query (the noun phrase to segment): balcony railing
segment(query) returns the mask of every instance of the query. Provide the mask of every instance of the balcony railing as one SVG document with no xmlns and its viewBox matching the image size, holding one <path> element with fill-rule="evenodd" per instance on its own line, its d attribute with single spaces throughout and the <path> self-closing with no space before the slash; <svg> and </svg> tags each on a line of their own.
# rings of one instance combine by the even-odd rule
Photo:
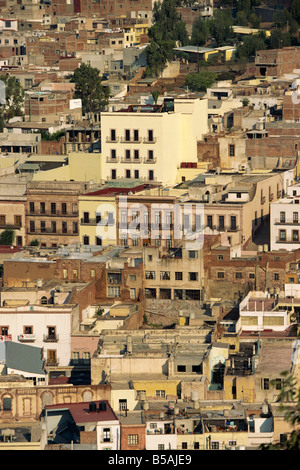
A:
<svg viewBox="0 0 300 470">
<path fill-rule="evenodd" d="M 291 218 L 285 219 L 275 218 L 274 223 L 277 225 L 299 225 L 300 223 L 299 219 L 289 219 Z"/>
<path fill-rule="evenodd" d="M 151 158 L 145 157 L 143 161 L 144 163 L 151 164 L 155 164 L 157 162 L 157 158 L 155 157 Z"/>
<path fill-rule="evenodd" d="M 58 335 L 54 335 L 53 334 L 49 335 L 44 335 L 43 337 L 43 341 L 46 342 L 58 342 L 59 340 L 59 339 Z"/>
<path fill-rule="evenodd" d="M 1 223 L 0 221 L 0 229 L 5 229 L 9 230 L 16 229 L 20 229 L 22 228 L 22 224 L 20 223 Z"/>
<path fill-rule="evenodd" d="M 76 236 L 78 235 L 78 231 L 67 231 L 65 232 L 61 230 L 57 231 L 59 230 L 54 231 L 50 228 L 40 229 L 30 229 L 30 227 L 27 231 L 27 234 L 32 235 L 45 235 L 50 234 L 60 236 Z"/>
<path fill-rule="evenodd" d="M 83 225 L 88 225 L 95 226 L 101 222 L 101 219 L 92 218 L 88 219 L 81 218 L 80 220 L 80 224 Z"/>
<path fill-rule="evenodd" d="M 58 210 L 54 212 L 50 211 L 41 211 L 35 210 L 33 211 L 27 210 L 26 213 L 27 216 L 46 217 L 77 217 L 79 213 L 78 211 L 70 212 L 66 212 L 60 211 Z"/>
<path fill-rule="evenodd" d="M 48 358 L 46 361 L 46 366 L 53 367 L 58 366 L 59 364 L 59 359 L 57 358 Z"/>
<path fill-rule="evenodd" d="M 293 239 L 293 237 L 288 237 L 284 239 L 279 238 L 281 237 L 276 237 L 276 243 L 292 244 L 296 244 L 298 245 L 300 244 L 300 240 L 299 238 L 297 239 Z"/>
<path fill-rule="evenodd" d="M 142 160 L 141 157 L 129 157 L 131 158 L 125 157 L 121 157 L 121 163 L 141 163 Z"/>
<path fill-rule="evenodd" d="M 120 140 L 121 143 L 127 143 L 127 144 L 131 143 L 135 144 L 143 142 L 141 138 L 135 139 L 134 138 L 126 139 L 125 137 L 121 137 Z"/>
<path fill-rule="evenodd" d="M 106 162 L 109 163 L 115 163 L 119 162 L 120 157 L 116 156 L 117 157 L 107 156 L 106 158 Z"/>
<path fill-rule="evenodd" d="M 143 139 L 143 143 L 147 144 L 151 144 L 156 143 L 157 139 L 158 138 L 154 137 L 151 139 L 147 138 L 149 137 L 144 137 Z"/>
</svg>

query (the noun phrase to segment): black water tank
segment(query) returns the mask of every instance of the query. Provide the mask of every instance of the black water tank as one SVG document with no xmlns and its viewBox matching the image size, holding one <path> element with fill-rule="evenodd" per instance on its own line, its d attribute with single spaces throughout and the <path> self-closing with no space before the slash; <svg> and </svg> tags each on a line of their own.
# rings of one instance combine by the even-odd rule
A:
<svg viewBox="0 0 300 470">
<path fill-rule="evenodd" d="M 89 412 L 96 412 L 97 410 L 97 406 L 95 402 L 91 402 L 89 405 Z"/>
<path fill-rule="evenodd" d="M 105 411 L 106 411 L 107 406 L 105 401 L 101 401 L 99 404 L 99 410 L 100 412 Z"/>
</svg>

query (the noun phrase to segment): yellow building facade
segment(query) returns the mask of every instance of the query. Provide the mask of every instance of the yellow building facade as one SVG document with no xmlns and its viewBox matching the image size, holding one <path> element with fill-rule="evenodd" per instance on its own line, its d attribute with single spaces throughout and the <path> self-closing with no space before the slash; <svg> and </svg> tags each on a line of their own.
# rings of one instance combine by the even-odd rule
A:
<svg viewBox="0 0 300 470">
<path fill-rule="evenodd" d="M 166 184 L 175 184 L 177 179 L 177 171 L 180 166 L 181 162 L 198 162 L 197 153 L 197 141 L 202 139 L 203 135 L 208 132 L 208 108 L 207 99 L 195 99 L 181 98 L 165 102 L 165 107 L 155 106 L 134 106 L 118 111 L 102 113 L 101 118 L 102 140 L 102 165 L 101 169 L 102 177 L 106 180 L 124 178 L 142 179 L 144 181 L 157 181 Z"/>
<path fill-rule="evenodd" d="M 114 196 L 101 196 L 100 192 L 91 193 L 79 196 L 79 239 L 82 244 L 89 245 L 116 245 L 117 241 L 116 224 L 116 201 Z M 107 222 L 107 226 L 101 225 L 106 218 Z"/>
</svg>

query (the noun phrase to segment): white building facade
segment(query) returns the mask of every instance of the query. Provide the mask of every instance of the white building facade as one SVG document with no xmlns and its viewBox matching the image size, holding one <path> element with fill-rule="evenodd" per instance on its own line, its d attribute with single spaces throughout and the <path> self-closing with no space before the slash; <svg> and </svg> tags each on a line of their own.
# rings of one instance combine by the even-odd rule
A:
<svg viewBox="0 0 300 470">
<path fill-rule="evenodd" d="M 69 366 L 71 358 L 71 328 L 72 306 L 53 306 L 28 305 L 17 307 L 0 307 L 0 332 L 3 337 L 6 337 L 12 341 L 31 345 L 39 348 L 43 348 L 44 354 L 44 358 L 46 366 Z"/>
<path fill-rule="evenodd" d="M 182 162 L 190 162 L 197 163 L 197 141 L 202 139 L 203 135 L 208 131 L 208 120 L 207 99 L 197 99 L 181 98 L 165 101 L 163 105 L 131 106 L 123 110 L 111 112 L 105 112 L 101 114 L 102 145 L 102 179 L 107 180 L 112 180 L 120 178 L 126 178 L 141 179 L 148 182 L 156 181 L 165 184 L 176 184 L 177 170 Z"/>
<path fill-rule="evenodd" d="M 297 249 L 300 245 L 300 196 L 290 196 L 279 200 L 270 204 L 270 250 L 272 251 L 284 249 L 290 251 Z"/>
<path fill-rule="evenodd" d="M 96 430 L 97 438 L 97 450 L 120 450 L 120 422 L 117 420 L 109 420 L 97 422 Z"/>
</svg>

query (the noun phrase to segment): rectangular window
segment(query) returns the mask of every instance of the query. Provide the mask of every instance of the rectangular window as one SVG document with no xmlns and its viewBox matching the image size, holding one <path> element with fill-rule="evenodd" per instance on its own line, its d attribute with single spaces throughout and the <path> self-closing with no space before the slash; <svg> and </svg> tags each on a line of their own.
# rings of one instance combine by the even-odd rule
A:
<svg viewBox="0 0 300 470">
<path fill-rule="evenodd" d="M 136 434 L 132 434 L 128 435 L 128 445 L 138 445 L 138 435 Z"/>
<path fill-rule="evenodd" d="M 111 141 L 115 142 L 116 140 L 116 131 L 115 129 L 111 129 L 110 131 L 110 135 Z"/>
<path fill-rule="evenodd" d="M 229 155 L 230 157 L 234 157 L 235 155 L 235 145 L 233 144 L 229 144 L 228 149 Z"/>
<path fill-rule="evenodd" d="M 284 230 L 280 230 L 279 233 L 280 237 L 280 241 L 285 241 L 286 239 L 286 231 Z"/>
<path fill-rule="evenodd" d="M 153 130 L 148 130 L 148 141 L 151 142 L 154 140 L 153 135 Z"/>
<path fill-rule="evenodd" d="M 120 287 L 118 286 L 108 286 L 107 291 L 107 293 L 108 297 L 120 297 Z"/>
<path fill-rule="evenodd" d="M 131 130 L 127 129 L 125 131 L 125 141 L 130 141 L 130 131 Z"/>
<path fill-rule="evenodd" d="M 236 216 L 231 216 L 230 221 L 230 229 L 232 230 L 236 230 L 237 227 L 236 222 Z"/>
<path fill-rule="evenodd" d="M 223 272 L 218 272 L 217 274 L 217 278 L 220 279 L 224 279 L 225 277 L 225 273 Z"/>
<path fill-rule="evenodd" d="M 207 226 L 212 229 L 213 221 L 213 219 L 211 215 L 208 215 L 207 218 Z"/>
<path fill-rule="evenodd" d="M 165 390 L 156 390 L 156 397 L 166 398 L 165 397 Z"/>
<path fill-rule="evenodd" d="M 170 280 L 170 272 L 168 271 L 161 271 L 160 274 L 160 279 L 163 280 Z"/>
<path fill-rule="evenodd" d="M 22 216 L 18 215 L 15 215 L 14 217 L 15 221 L 15 225 L 19 227 L 23 226 L 22 225 Z"/>
<path fill-rule="evenodd" d="M 30 221 L 30 232 L 33 233 L 35 232 L 35 222 L 34 221 Z"/>
<path fill-rule="evenodd" d="M 111 438 L 111 436 L 110 432 L 111 432 L 110 428 L 104 428 L 103 431 L 103 442 L 110 442 Z"/>
<path fill-rule="evenodd" d="M 292 233 L 292 237 L 293 241 L 299 241 L 299 234 L 298 230 L 293 230 Z"/>
<path fill-rule="evenodd" d="M 286 217 L 286 215 L 284 211 L 281 211 L 280 214 L 280 223 L 285 223 Z"/>
<path fill-rule="evenodd" d="M 196 272 L 190 272 L 188 273 L 189 281 L 197 281 L 198 279 L 198 273 Z"/>
<path fill-rule="evenodd" d="M 51 203 L 51 214 L 56 214 L 56 203 Z"/>
<path fill-rule="evenodd" d="M 178 280 L 182 281 L 183 277 L 183 273 L 181 272 L 175 272 L 175 280 Z"/>
<path fill-rule="evenodd" d="M 145 271 L 145 277 L 146 279 L 155 280 L 155 271 Z"/>
</svg>

